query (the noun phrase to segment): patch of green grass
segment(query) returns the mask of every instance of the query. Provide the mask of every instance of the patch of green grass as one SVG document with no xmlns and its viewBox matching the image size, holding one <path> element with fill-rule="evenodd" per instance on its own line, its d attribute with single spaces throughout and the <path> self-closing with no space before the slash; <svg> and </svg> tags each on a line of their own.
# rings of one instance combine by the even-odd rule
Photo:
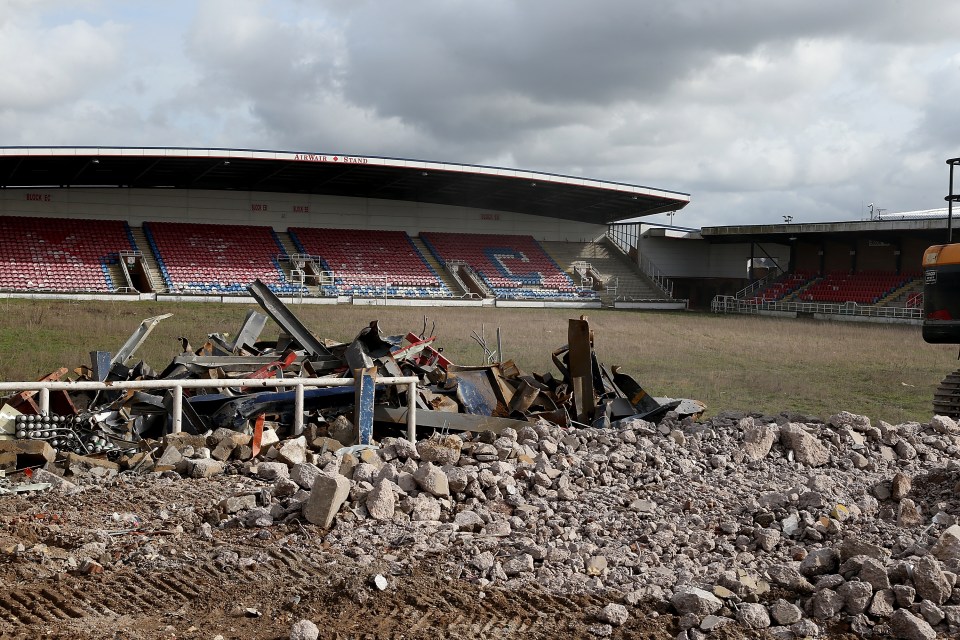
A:
<svg viewBox="0 0 960 640">
<path fill-rule="evenodd" d="M 596 310 L 589 313 L 598 359 L 609 365 L 619 365 L 655 396 L 694 397 L 707 403 L 710 414 L 725 410 L 776 412 L 787 410 L 825 417 L 842 409 L 893 422 L 930 420 L 933 390 L 947 372 L 957 368 L 955 346 L 925 344 L 916 326 L 840 323 L 680 312 L 623 312 Z M 179 352 L 178 336 L 186 336 L 196 348 L 213 332 L 234 333 L 253 304 L 91 302 L 2 300 L 0 304 L 0 379 L 31 380 L 62 366 L 71 368 L 88 363 L 90 350 L 116 351 L 144 318 L 170 312 L 175 315 L 159 324 L 137 355 L 160 370 Z M 482 328 L 490 346 L 496 349 L 496 328 L 501 328 L 504 356 L 527 372 L 555 372 L 549 353 L 567 342 L 567 320 L 579 316 L 578 310 L 542 309 L 364 307 L 323 305 L 294 305 L 290 308 L 318 337 L 350 342 L 371 320 L 378 319 L 385 334 L 420 333 L 425 315 L 447 357 L 460 364 L 476 365 L 483 363 L 483 352 L 469 334 Z M 278 327 L 269 321 L 262 339 L 275 339 Z"/>
</svg>

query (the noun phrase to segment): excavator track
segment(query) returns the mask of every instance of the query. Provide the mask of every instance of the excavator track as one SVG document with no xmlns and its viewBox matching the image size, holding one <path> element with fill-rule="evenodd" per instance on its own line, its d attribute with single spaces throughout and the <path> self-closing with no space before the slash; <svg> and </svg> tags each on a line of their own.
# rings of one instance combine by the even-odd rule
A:
<svg viewBox="0 0 960 640">
<path fill-rule="evenodd" d="M 948 374 L 941 382 L 934 393 L 933 408 L 935 414 L 949 416 L 953 418 L 960 418 L 960 369 Z"/>
</svg>

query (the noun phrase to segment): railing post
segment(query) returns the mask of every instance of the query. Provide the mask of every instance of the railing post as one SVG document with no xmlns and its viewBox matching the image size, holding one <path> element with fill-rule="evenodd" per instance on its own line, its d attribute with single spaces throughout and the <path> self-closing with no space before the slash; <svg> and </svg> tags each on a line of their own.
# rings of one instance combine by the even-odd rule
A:
<svg viewBox="0 0 960 640">
<path fill-rule="evenodd" d="M 40 401 L 39 407 L 41 415 L 45 415 L 45 416 L 50 414 L 49 407 L 49 389 L 45 387 L 40 389 L 39 393 L 39 397 Z"/>
<path fill-rule="evenodd" d="M 417 383 L 413 382 L 408 384 L 407 393 L 408 406 L 407 419 L 407 438 L 412 443 L 416 443 L 416 424 L 417 392 Z"/>
<path fill-rule="evenodd" d="M 294 417 L 293 428 L 293 434 L 297 436 L 302 435 L 304 428 L 304 386 L 302 383 L 295 386 L 295 392 Z"/>
<path fill-rule="evenodd" d="M 173 420 L 172 431 L 174 433 L 180 433 L 182 429 L 182 413 L 183 387 L 177 384 L 173 389 L 173 393 L 172 416 Z"/>
</svg>

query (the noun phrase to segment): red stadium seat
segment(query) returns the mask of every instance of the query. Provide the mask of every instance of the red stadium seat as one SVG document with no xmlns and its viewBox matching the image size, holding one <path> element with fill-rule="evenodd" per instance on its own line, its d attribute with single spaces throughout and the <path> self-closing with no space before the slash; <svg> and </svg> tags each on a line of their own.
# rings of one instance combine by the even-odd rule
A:
<svg viewBox="0 0 960 640">
<path fill-rule="evenodd" d="M 449 295 L 449 290 L 439 277 L 431 268 L 407 235 L 400 231 L 311 228 L 297 228 L 288 229 L 293 240 L 305 254 L 319 257 L 325 269 L 334 272 L 333 292 L 343 295 L 355 294 L 377 296 L 417 297 Z"/>
<path fill-rule="evenodd" d="M 156 253 L 167 285 L 172 290 L 193 293 L 244 293 L 247 286 L 257 278 L 273 290 L 282 293 L 294 293 L 303 287 L 288 282 L 277 258 L 286 253 L 271 227 L 262 226 L 159 222 L 148 222 L 142 226 Z"/>
<path fill-rule="evenodd" d="M 114 260 L 119 251 L 132 250 L 129 228 L 125 222 L 116 220 L 99 220 L 11 217 L 0 217 L 0 288 L 21 291 L 40 289 L 68 292 L 92 291 L 105 293 L 112 288 L 105 273 L 103 265 Z"/>
</svg>

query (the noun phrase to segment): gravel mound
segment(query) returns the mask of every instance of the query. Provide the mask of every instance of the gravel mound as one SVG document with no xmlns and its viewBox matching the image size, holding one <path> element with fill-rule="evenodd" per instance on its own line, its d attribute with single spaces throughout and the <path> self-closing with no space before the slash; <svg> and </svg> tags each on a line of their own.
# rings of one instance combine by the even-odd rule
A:
<svg viewBox="0 0 960 640">
<path fill-rule="evenodd" d="M 139 482 L 210 482 L 209 510 L 165 513 L 164 528 L 211 539 L 231 530 L 268 531 L 276 527 L 309 532 L 329 555 L 351 558 L 359 566 L 377 567 L 386 585 L 427 560 L 441 563 L 451 578 L 484 588 L 523 589 L 532 586 L 562 594 L 601 593 L 609 604 L 597 612 L 593 635 L 615 634 L 642 605 L 664 611 L 670 633 L 680 640 L 759 631 L 785 639 L 852 633 L 860 637 L 913 639 L 960 636 L 960 497 L 960 427 L 951 419 L 937 416 L 930 422 L 893 425 L 845 412 L 821 420 L 794 414 L 771 416 L 727 412 L 700 422 L 670 413 L 658 424 L 633 419 L 611 429 L 563 429 L 546 422 L 494 433 L 435 436 L 415 444 L 387 437 L 376 447 L 331 448 L 329 438 L 282 440 L 251 460 L 210 459 L 220 442 L 197 446 L 171 438 L 157 456 L 178 460 L 176 470 L 148 472 Z M 76 541 L 69 555 L 41 558 L 26 545 L 3 549 L 8 558 L 49 571 L 111 572 L 116 540 L 101 530 Z M 116 478 L 102 470 L 65 477 L 57 470 L 36 472 L 30 482 L 52 482 L 49 491 L 92 499 Z M 175 565 L 179 560 L 141 549 L 138 561 Z M 137 514 L 118 514 L 117 527 L 140 528 Z M 311 637 L 310 625 L 300 624 L 297 637 Z M 243 563 L 245 558 L 223 556 L 222 563 Z"/>
</svg>

